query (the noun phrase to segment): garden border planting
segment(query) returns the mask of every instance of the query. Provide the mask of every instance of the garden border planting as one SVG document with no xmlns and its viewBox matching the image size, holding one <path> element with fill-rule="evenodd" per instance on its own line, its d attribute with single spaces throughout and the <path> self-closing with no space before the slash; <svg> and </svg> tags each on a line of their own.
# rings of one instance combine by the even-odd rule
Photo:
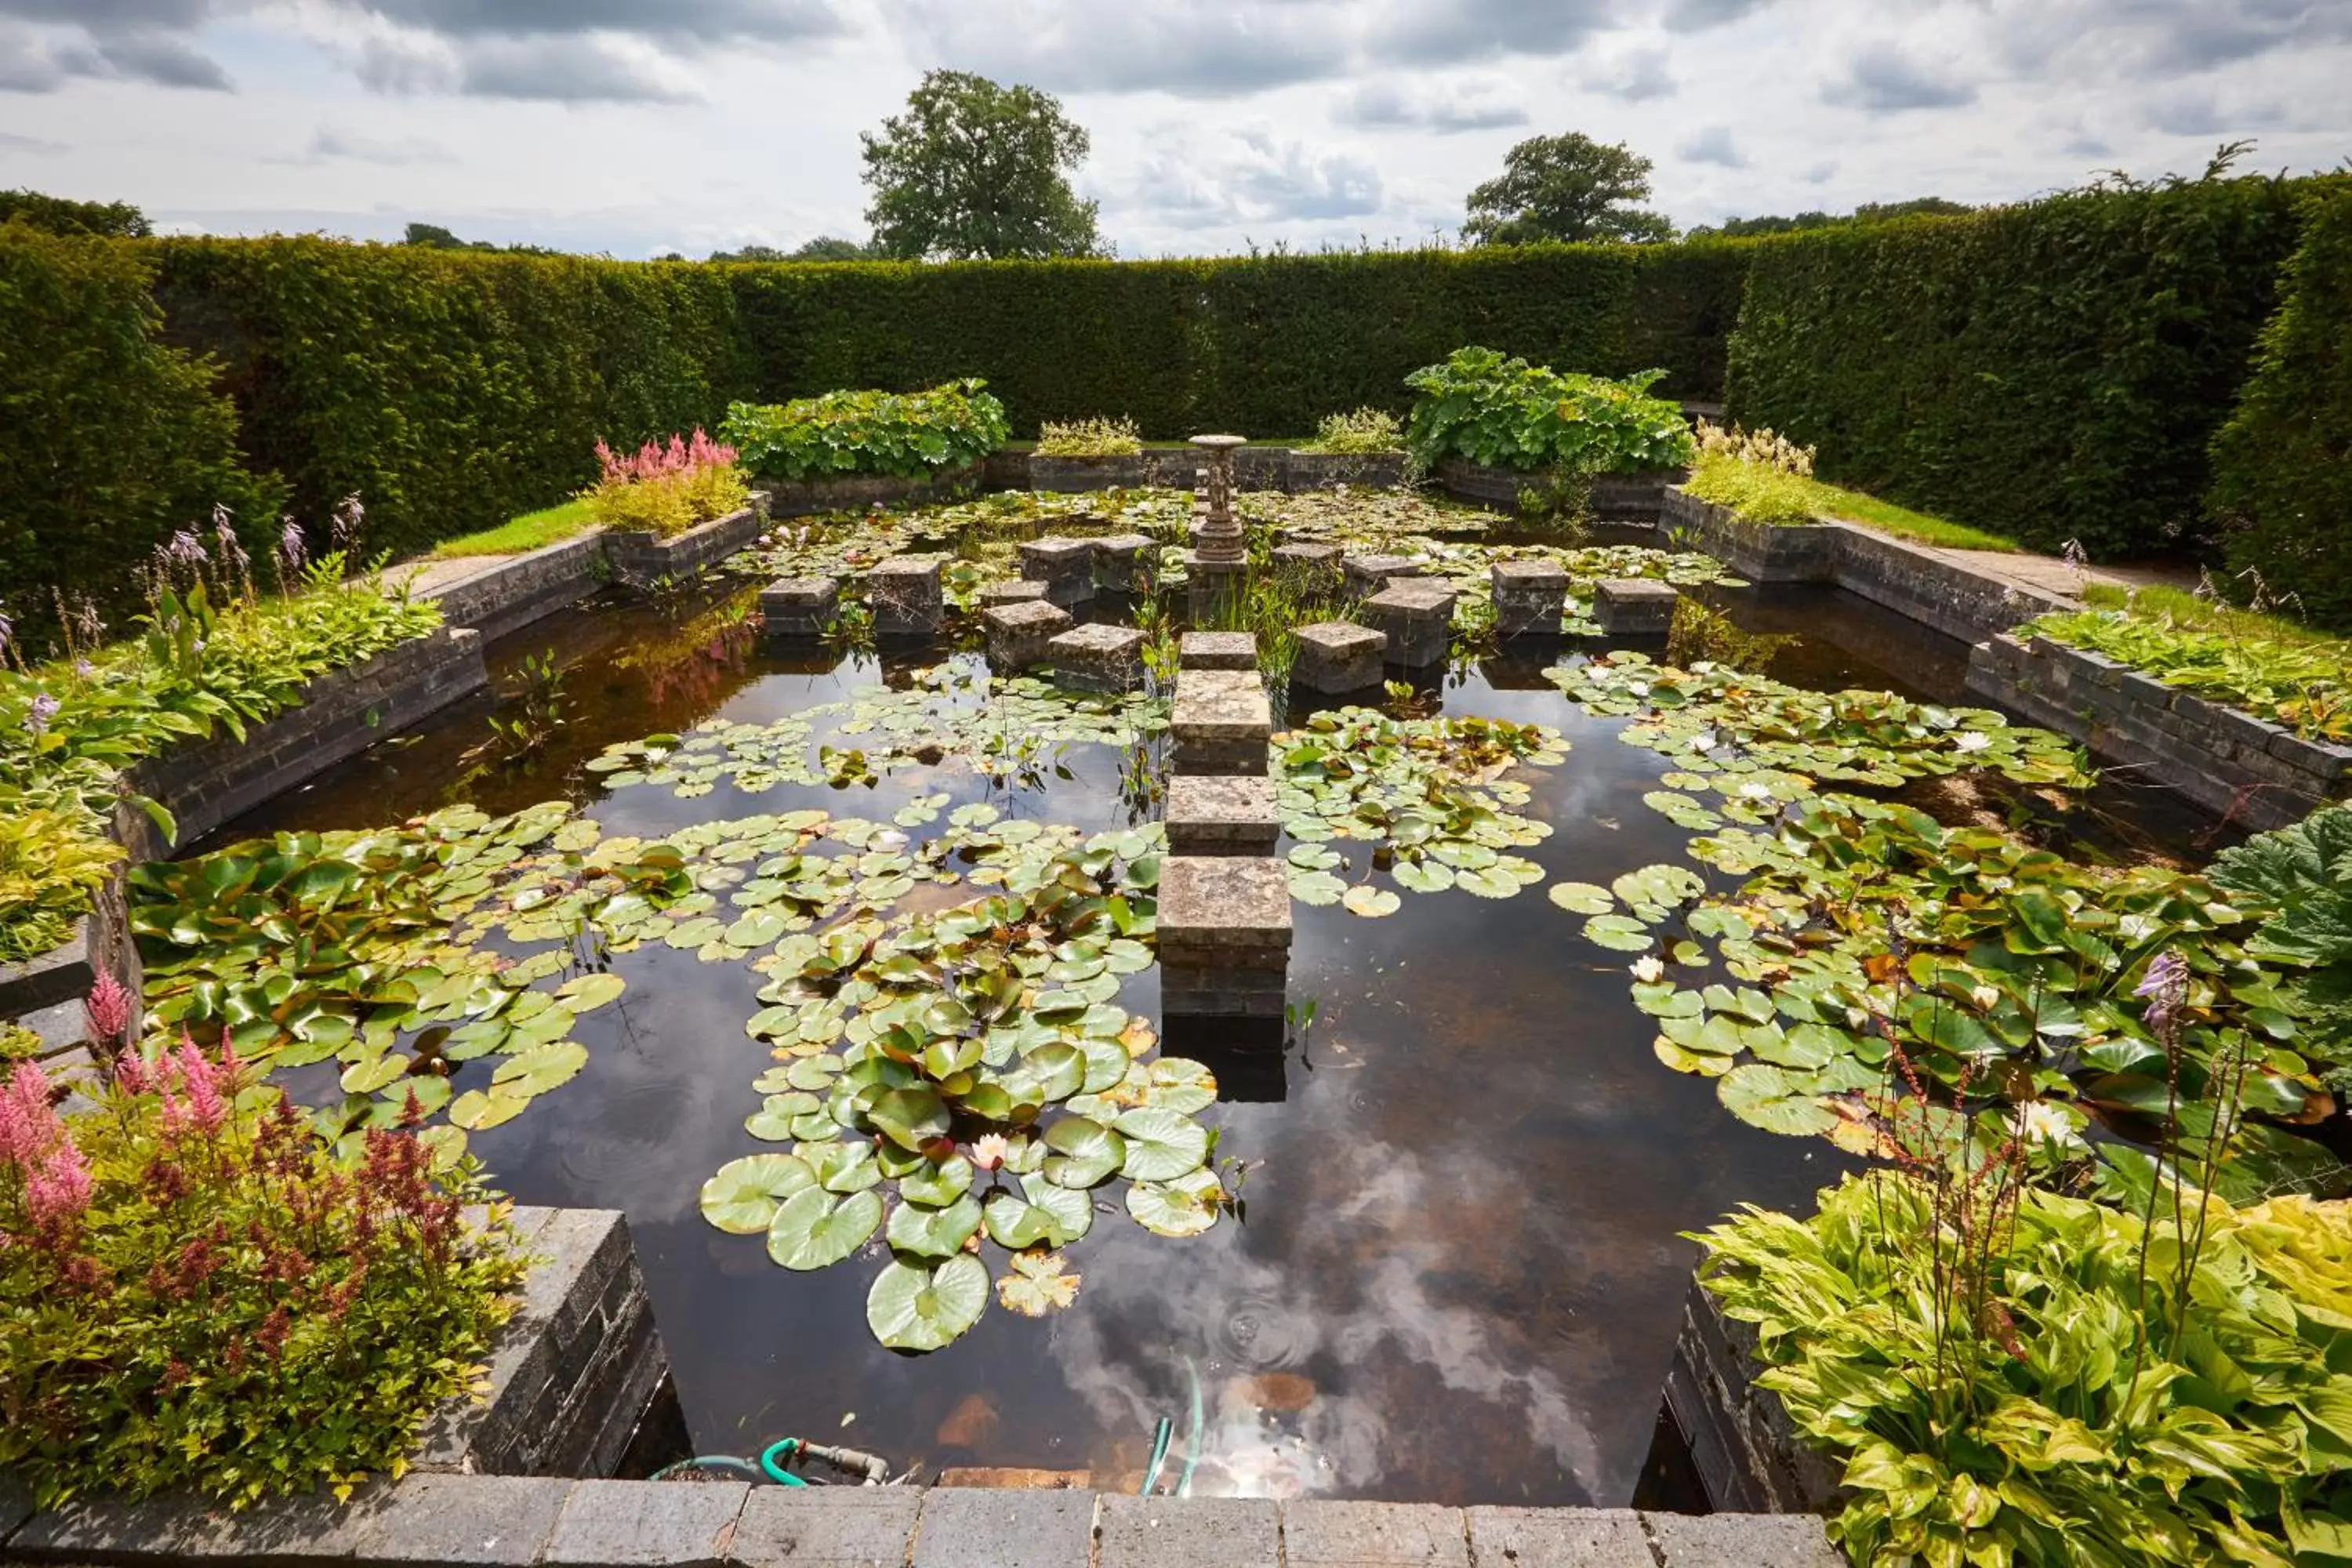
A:
<svg viewBox="0 0 2352 1568">
<path fill-rule="evenodd" d="M 2255 830 L 2292 825 L 2320 805 L 2352 797 L 2352 747 L 2304 739 L 2268 721 L 2203 699 L 2100 654 L 2036 637 L 2029 639 L 2001 633 L 1971 650 L 1967 687 L 2045 727 L 2084 742 L 2104 758 L 2147 771 L 2151 778 L 2203 806 Z"/>
</svg>

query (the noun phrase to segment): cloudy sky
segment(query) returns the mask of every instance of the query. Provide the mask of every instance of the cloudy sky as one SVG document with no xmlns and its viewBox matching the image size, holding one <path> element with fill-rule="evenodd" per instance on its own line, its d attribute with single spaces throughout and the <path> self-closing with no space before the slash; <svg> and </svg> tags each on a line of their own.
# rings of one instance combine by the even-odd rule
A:
<svg viewBox="0 0 2352 1568">
<path fill-rule="evenodd" d="M 857 134 L 896 109 L 925 68 L 942 64 L 1050 89 L 1095 135 L 1080 188 L 1101 201 L 1104 232 L 1126 256 L 1217 253 L 1255 245 L 1413 241 L 1459 226 L 1463 197 L 1520 137 L 1575 129 L 1654 158 L 1657 204 L 1682 224 L 1933 194 L 1970 202 L 2018 198 L 2118 166 L 2143 176 L 2198 169 L 2219 141 L 2256 136 L 2262 169 L 2336 167 L 2352 149 L 2352 0 L 0 0 L 0 184 L 135 202 L 171 229 L 395 237 L 411 218 L 441 223 L 467 237 L 642 256 L 863 232 Z"/>
</svg>

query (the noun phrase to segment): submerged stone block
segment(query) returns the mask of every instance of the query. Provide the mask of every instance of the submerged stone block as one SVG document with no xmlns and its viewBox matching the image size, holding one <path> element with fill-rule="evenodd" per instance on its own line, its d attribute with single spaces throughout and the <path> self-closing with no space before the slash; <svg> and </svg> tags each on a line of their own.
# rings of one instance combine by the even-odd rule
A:
<svg viewBox="0 0 2352 1568">
<path fill-rule="evenodd" d="M 1350 623 L 1324 622 L 1297 628 L 1298 647 L 1291 679 L 1306 689 L 1329 696 L 1352 692 L 1381 685 L 1388 644 L 1385 632 Z"/>
<path fill-rule="evenodd" d="M 1569 580 L 1564 567 L 1544 559 L 1494 562 L 1489 568 L 1497 636 L 1505 637 L 1558 633 L 1562 620 Z"/>
<path fill-rule="evenodd" d="M 1120 594 L 1148 593 L 1156 585 L 1158 575 L 1158 547 L 1151 538 L 1139 534 L 1119 534 L 1094 540 L 1093 573 L 1095 584 L 1098 590 Z"/>
<path fill-rule="evenodd" d="M 1180 640 L 1180 668 L 1188 669 L 1255 670 L 1258 667 L 1255 637 L 1248 632 L 1194 632 L 1183 633 Z"/>
<path fill-rule="evenodd" d="M 1130 628 L 1097 624 L 1076 627 L 1051 637 L 1045 655 L 1065 684 L 1085 689 L 1111 692 L 1130 690 L 1140 682 L 1145 634 Z"/>
<path fill-rule="evenodd" d="M 1188 574 L 1188 609 L 1194 621 L 1215 618 L 1239 602 L 1247 589 L 1249 569 L 1247 563 L 1202 561 L 1198 552 L 1186 552 L 1184 557 Z"/>
<path fill-rule="evenodd" d="M 1342 579 L 1341 561 L 1343 552 L 1340 546 L 1307 542 L 1285 542 L 1272 552 L 1272 559 L 1277 571 L 1307 587 L 1319 590 L 1337 589 Z"/>
<path fill-rule="evenodd" d="M 1388 640 L 1386 662 L 1414 669 L 1443 662 L 1448 650 L 1455 594 L 1438 583 L 1399 582 L 1362 603 L 1359 612 L 1365 624 L 1384 633 Z"/>
<path fill-rule="evenodd" d="M 1170 782 L 1164 814 L 1170 853 L 1178 856 L 1272 856 L 1281 833 L 1276 784 L 1270 776 L 1179 776 Z"/>
<path fill-rule="evenodd" d="M 1602 581 L 1597 584 L 1594 619 L 1606 635 L 1664 635 L 1670 630 L 1678 594 L 1671 584 L 1653 579 L 1614 579 Z"/>
<path fill-rule="evenodd" d="M 1044 602 L 1047 600 L 1047 585 L 1043 583 L 1024 579 L 986 584 L 977 591 L 977 602 L 983 609 L 994 606 L 1024 603 Z"/>
<path fill-rule="evenodd" d="M 1382 591 L 1397 579 L 1421 576 L 1420 567 L 1406 557 L 1381 554 L 1345 555 L 1342 565 L 1345 586 L 1349 593 L 1360 597 L 1369 597 Z"/>
<path fill-rule="evenodd" d="M 761 605 L 768 636 L 813 637 L 822 635 L 835 619 L 838 605 L 839 584 L 830 576 L 782 579 L 761 590 Z"/>
<path fill-rule="evenodd" d="M 1052 640 L 1071 628 L 1073 619 L 1067 612 L 1041 599 L 989 607 L 982 614 L 990 666 L 1000 671 L 1020 670 L 1047 659 Z"/>
<path fill-rule="evenodd" d="M 1096 540 L 1052 537 L 1019 544 L 1018 551 L 1022 578 L 1046 584 L 1048 598 L 1054 603 L 1066 607 L 1092 600 L 1095 586 L 1094 574 L 1097 543 Z"/>
<path fill-rule="evenodd" d="M 1179 775 L 1264 775 L 1267 771 L 1269 743 L 1273 731 L 1272 709 L 1260 677 L 1253 670 L 1189 670 L 1179 675 L 1171 714 L 1175 770 Z"/>
<path fill-rule="evenodd" d="M 940 556 L 911 555 L 887 558 L 869 569 L 866 584 L 877 632 L 885 635 L 930 635 L 938 631 L 945 616 Z"/>
</svg>

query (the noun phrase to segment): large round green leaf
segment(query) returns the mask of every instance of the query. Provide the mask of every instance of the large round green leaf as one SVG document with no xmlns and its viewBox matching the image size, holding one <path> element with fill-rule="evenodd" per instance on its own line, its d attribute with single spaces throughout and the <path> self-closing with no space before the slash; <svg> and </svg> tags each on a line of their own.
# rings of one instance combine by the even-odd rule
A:
<svg viewBox="0 0 2352 1568">
<path fill-rule="evenodd" d="M 883 1220 L 883 1203 L 878 1194 L 866 1190 L 837 1198 L 819 1188 L 810 1187 L 783 1201 L 769 1228 L 768 1250 L 772 1260 L 789 1269 L 806 1271 L 826 1268 L 851 1256 L 871 1237 Z"/>
<path fill-rule="evenodd" d="M 1769 1131 L 1794 1136 L 1823 1135 L 1837 1126 L 1837 1119 L 1809 1089 L 1810 1079 L 1801 1079 L 1778 1067 L 1748 1064 L 1735 1068 L 1717 1081 L 1718 1097 L 1725 1107 L 1748 1123 Z"/>
<path fill-rule="evenodd" d="M 929 1258 L 944 1258 L 957 1255 L 969 1238 L 978 1231 L 982 1220 L 982 1204 L 968 1194 L 944 1207 L 935 1208 L 903 1203 L 891 1212 L 885 1233 L 889 1245 L 898 1251 Z"/>
<path fill-rule="evenodd" d="M 1046 1160 L 1042 1172 L 1050 1182 L 1073 1189 L 1087 1189 L 1098 1185 L 1120 1171 L 1126 1157 L 1126 1142 L 1118 1133 L 1095 1121 L 1074 1116 L 1055 1122 L 1043 1134 L 1045 1144 L 1055 1152 Z"/>
<path fill-rule="evenodd" d="M 609 973 L 591 973 L 577 976 L 562 985 L 556 994 L 564 1008 L 576 1015 L 603 1006 L 620 996 L 625 989 L 625 983 L 622 976 Z"/>
<path fill-rule="evenodd" d="M 974 1257 L 961 1255 L 929 1267 L 896 1259 L 877 1278 L 868 1294 L 867 1313 L 868 1325 L 879 1342 L 893 1350 L 924 1352 L 943 1348 L 975 1325 L 986 1309 L 989 1289 L 988 1269 Z"/>
<path fill-rule="evenodd" d="M 1041 1177 L 1021 1181 L 1021 1195 L 1001 1189 L 991 1195 L 985 1206 L 985 1218 L 991 1238 L 1015 1251 L 1042 1244 L 1056 1247 L 1067 1246 L 1088 1233 L 1093 1218 L 1092 1200 L 1086 1193 L 1059 1186 Z"/>
<path fill-rule="evenodd" d="M 969 1191 L 974 1179 L 974 1168 L 965 1157 L 956 1153 L 941 1163 L 929 1163 L 900 1181 L 900 1196 L 914 1204 L 942 1208 L 954 1203 Z"/>
<path fill-rule="evenodd" d="M 699 1204 L 705 1219 L 719 1229 L 734 1234 L 756 1234 L 769 1229 L 782 1201 L 814 1185 L 814 1177 L 803 1162 L 790 1155 L 771 1153 L 746 1157 L 729 1163 L 702 1186 Z"/>
<path fill-rule="evenodd" d="M 1171 1183 L 1139 1183 L 1130 1186 L 1125 1198 L 1129 1212 L 1139 1224 L 1156 1234 L 1178 1238 L 1204 1233 L 1216 1223 L 1223 1195 L 1222 1183 L 1214 1173 L 1203 1166 Z"/>
<path fill-rule="evenodd" d="M 827 1191 L 838 1194 L 859 1193 L 878 1184 L 882 1178 L 871 1142 L 803 1142 L 796 1152 Z"/>
<path fill-rule="evenodd" d="M 953 1124 L 950 1112 L 937 1090 L 926 1085 L 891 1090 L 878 1097 L 866 1110 L 866 1121 L 902 1148 L 914 1151 L 948 1135 Z"/>
<path fill-rule="evenodd" d="M 494 1075 L 493 1083 L 523 1096 L 537 1096 L 569 1081 L 583 1068 L 590 1055 L 585 1047 L 568 1040 L 532 1048 L 502 1062 Z"/>
<path fill-rule="evenodd" d="M 1153 1106 L 1128 1111 L 1118 1119 L 1115 1128 L 1129 1142 L 1122 1172 L 1131 1181 L 1171 1182 L 1203 1165 L 1209 1152 L 1208 1131 L 1188 1117 L 1168 1108 Z"/>
</svg>

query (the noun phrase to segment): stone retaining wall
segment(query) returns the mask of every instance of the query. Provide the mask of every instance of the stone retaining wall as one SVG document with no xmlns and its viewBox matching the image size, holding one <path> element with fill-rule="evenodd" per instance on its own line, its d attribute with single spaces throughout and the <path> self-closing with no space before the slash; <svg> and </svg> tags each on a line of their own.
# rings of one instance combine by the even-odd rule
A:
<svg viewBox="0 0 2352 1568">
<path fill-rule="evenodd" d="M 749 545 L 766 526 L 771 498 L 766 491 L 755 491 L 747 508 L 667 539 L 646 531 L 607 531 L 602 538 L 614 579 L 634 587 L 643 588 L 665 578 L 682 578 L 731 556 Z"/>
<path fill-rule="evenodd" d="M 771 517 L 798 517 L 835 511 L 865 511 L 877 505 L 891 508 L 926 505 L 961 498 L 986 485 L 999 485 L 1002 469 L 997 453 L 987 459 L 924 478 L 856 475 L 800 481 L 764 480 Z M 1025 480 L 1025 464 L 1013 477 L 1002 480 L 1003 488 L 1020 488 Z"/>
<path fill-rule="evenodd" d="M 2277 724 L 2204 700 L 2105 657 L 2039 637 L 2029 640 L 2004 634 L 1979 645 L 1970 654 L 1969 691 L 2018 712 L 2032 721 L 2085 742 L 2101 758 L 2145 771 L 2148 778 L 2254 831 L 2292 825 L 2323 804 L 2352 798 L 2352 747 L 2303 740 Z"/>
<path fill-rule="evenodd" d="M 1726 1513 L 1822 1514 L 1842 1506 L 1838 1494 L 1842 1465 L 1809 1447 L 1797 1436 L 1777 1394 L 1754 1384 L 1756 1337 L 1754 1326 L 1724 1317 L 1715 1298 L 1694 1280 L 1664 1394 L 1665 1407 L 1690 1456 L 1710 1507 Z"/>
<path fill-rule="evenodd" d="M 588 596 L 611 575 L 603 531 L 595 531 L 494 564 L 425 594 L 440 605 L 446 625 L 478 631 L 488 644 Z"/>
<path fill-rule="evenodd" d="M 1598 475 L 1590 481 L 1589 502 L 1598 521 L 1621 524 L 1657 524 L 1669 486 L 1680 483 L 1685 471 L 1678 469 L 1650 474 Z M 1543 474 L 1499 468 L 1447 458 L 1437 465 L 1436 477 L 1441 487 L 1451 496 L 1516 512 L 1522 488 L 1541 489 L 1547 479 Z"/>
</svg>

